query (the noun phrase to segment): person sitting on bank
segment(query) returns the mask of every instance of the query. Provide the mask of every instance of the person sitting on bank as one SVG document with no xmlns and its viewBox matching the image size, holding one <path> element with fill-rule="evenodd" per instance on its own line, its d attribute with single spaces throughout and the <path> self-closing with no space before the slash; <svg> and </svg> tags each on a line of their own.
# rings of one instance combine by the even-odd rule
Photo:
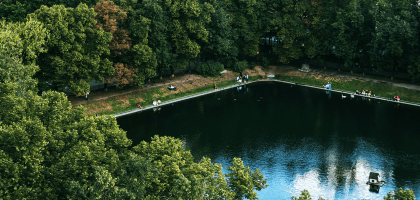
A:
<svg viewBox="0 0 420 200">
<path fill-rule="evenodd" d="M 396 96 L 396 100 L 399 101 L 400 101 L 400 97 L 398 96 Z"/>
<path fill-rule="evenodd" d="M 371 96 L 371 91 L 369 91 L 367 95 L 370 96 Z"/>
<path fill-rule="evenodd" d="M 218 89 L 218 88 L 216 84 L 214 86 L 215 91 L 216 90 Z"/>
<path fill-rule="evenodd" d="M 357 95 L 360 94 L 359 90 L 356 90 L 356 93 Z"/>
<path fill-rule="evenodd" d="M 157 101 L 155 99 L 153 102 L 154 107 L 155 106 L 157 105 Z"/>
<path fill-rule="evenodd" d="M 394 101 L 400 101 L 400 100 L 399 96 L 394 96 Z"/>
<path fill-rule="evenodd" d="M 143 109 L 139 103 L 138 102 L 137 106 L 139 109 Z"/>
<path fill-rule="evenodd" d="M 366 94 L 364 90 L 363 90 L 361 94 L 364 95 Z"/>
<path fill-rule="evenodd" d="M 158 99 L 157 104 L 160 105 L 161 103 L 160 99 Z"/>
<path fill-rule="evenodd" d="M 171 89 L 175 89 L 174 88 L 171 84 L 169 88 Z"/>
<path fill-rule="evenodd" d="M 248 73 L 246 76 L 246 79 L 248 82 L 249 78 Z"/>
<path fill-rule="evenodd" d="M 99 114 L 96 114 L 96 117 L 99 117 Z"/>
<path fill-rule="evenodd" d="M 323 85 L 323 87 L 325 87 L 327 89 L 331 89 L 331 83 L 329 82 L 328 81 L 327 85 Z"/>
</svg>

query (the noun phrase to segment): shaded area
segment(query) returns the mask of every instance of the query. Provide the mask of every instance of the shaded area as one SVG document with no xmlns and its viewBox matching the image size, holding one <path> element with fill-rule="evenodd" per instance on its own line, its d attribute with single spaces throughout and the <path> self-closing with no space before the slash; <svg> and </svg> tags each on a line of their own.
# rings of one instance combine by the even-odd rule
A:
<svg viewBox="0 0 420 200">
<path fill-rule="evenodd" d="M 197 160 L 204 156 L 210 157 L 215 162 L 221 163 L 225 169 L 234 157 L 241 157 L 245 165 L 249 165 L 252 169 L 259 168 L 268 180 L 269 187 L 258 193 L 261 199 L 275 199 L 300 195 L 300 190 L 307 189 L 312 196 L 333 199 L 353 198 L 362 199 L 382 198 L 386 193 L 399 187 L 412 189 L 419 197 L 420 175 L 417 165 L 420 161 L 420 151 L 417 147 L 420 141 L 416 124 L 420 119 L 419 108 L 391 103 L 348 98 L 342 100 L 340 94 L 332 93 L 330 97 L 324 91 L 272 82 L 250 85 L 239 90 L 235 89 L 221 92 L 163 107 L 155 113 L 151 110 L 119 118 L 118 122 L 135 144 L 143 140 L 149 141 L 154 134 L 173 136 L 181 139 Z M 370 171 L 378 172 L 387 184 L 382 188 L 378 194 L 369 192 L 366 184 Z"/>
</svg>

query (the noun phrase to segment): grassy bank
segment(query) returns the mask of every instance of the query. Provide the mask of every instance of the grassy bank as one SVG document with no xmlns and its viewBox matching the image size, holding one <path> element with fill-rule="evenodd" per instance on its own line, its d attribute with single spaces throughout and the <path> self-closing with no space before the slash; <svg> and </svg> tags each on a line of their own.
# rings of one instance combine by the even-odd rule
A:
<svg viewBox="0 0 420 200">
<path fill-rule="evenodd" d="M 143 107 L 147 106 L 152 104 L 154 99 L 159 99 L 163 102 L 182 97 L 190 95 L 204 92 L 214 90 L 214 84 L 210 84 L 203 86 L 184 91 L 170 91 L 165 87 L 161 86 L 148 89 L 143 89 L 141 92 L 123 96 L 121 97 L 113 97 L 108 99 L 104 101 L 97 102 L 92 102 L 86 105 L 87 111 L 85 112 L 89 115 L 96 115 L 94 114 L 105 115 L 103 114 L 109 115 L 116 114 L 132 110 L 137 109 L 136 104 L 139 103 Z M 235 80 L 216 82 L 218 88 L 222 88 L 236 84 Z M 263 78 L 260 76 L 249 77 L 251 81 Z"/>
<path fill-rule="evenodd" d="M 282 76 L 276 75 L 275 79 L 286 81 L 299 83 L 311 85 L 316 86 L 320 86 L 325 85 L 329 80 L 332 84 L 332 89 L 354 92 L 357 90 L 361 91 L 362 90 L 367 90 L 372 91 L 375 95 L 380 97 L 391 98 L 395 95 L 400 96 L 401 100 L 411 102 L 420 103 L 420 91 L 412 90 L 405 88 L 398 87 L 383 83 L 379 83 L 369 82 L 358 80 L 349 80 L 337 79 L 332 77 L 328 80 L 321 79 L 317 79 L 313 77 L 308 77 L 286 76 Z"/>
</svg>

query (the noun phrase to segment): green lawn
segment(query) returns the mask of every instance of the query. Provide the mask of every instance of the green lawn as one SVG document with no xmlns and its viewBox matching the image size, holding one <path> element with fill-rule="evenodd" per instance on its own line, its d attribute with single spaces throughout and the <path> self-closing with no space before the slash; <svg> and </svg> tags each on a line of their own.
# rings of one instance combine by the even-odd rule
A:
<svg viewBox="0 0 420 200">
<path fill-rule="evenodd" d="M 111 105 L 112 110 L 106 110 L 98 113 L 99 115 L 108 114 L 108 115 L 115 114 L 137 109 L 136 104 L 139 103 L 144 107 L 152 104 L 153 100 L 158 98 L 163 102 L 182 97 L 208 91 L 215 89 L 213 83 L 205 86 L 181 92 L 169 94 L 171 92 L 165 88 L 161 87 L 157 87 L 146 90 L 139 94 L 133 94 L 128 97 L 128 102 L 119 101 L 116 97 L 109 98 L 104 102 L 108 105 Z M 397 87 L 382 83 L 367 82 L 358 80 L 346 81 L 338 81 L 333 78 L 329 80 L 332 84 L 332 89 L 353 92 L 357 90 L 371 90 L 377 96 L 388 98 L 391 98 L 395 95 L 400 96 L 401 100 L 420 103 L 420 91 L 418 91 Z M 277 75 L 274 79 L 317 86 L 321 86 L 327 83 L 329 81 L 314 78 L 312 77 L 305 77 L 303 78 L 295 76 L 281 76 Z M 219 89 L 236 84 L 236 80 L 232 80 L 228 81 L 224 81 L 217 83 Z M 91 106 L 93 109 L 102 107 L 96 102 L 88 103 L 88 110 Z M 249 81 L 254 81 L 263 78 L 259 75 L 250 77 Z M 96 113 L 91 113 L 91 115 L 95 115 Z M 159 98 L 155 96 L 159 94 Z M 139 102 L 141 98 L 143 102 Z"/>
<path fill-rule="evenodd" d="M 410 89 L 393 86 L 388 84 L 382 83 L 367 82 L 358 80 L 346 81 L 341 81 L 339 82 L 333 79 L 329 80 L 332 84 L 332 89 L 354 92 L 357 90 L 361 91 L 362 90 L 367 90 L 372 91 L 375 95 L 380 97 L 391 98 L 395 95 L 400 96 L 401 100 L 406 101 L 414 102 L 416 103 L 420 103 L 420 91 L 410 90 Z M 310 77 L 300 78 L 302 77 L 280 76 L 276 75 L 275 79 L 286 81 L 299 83 L 311 85 L 316 86 L 320 86 L 324 85 L 329 81 L 314 78 Z"/>
</svg>

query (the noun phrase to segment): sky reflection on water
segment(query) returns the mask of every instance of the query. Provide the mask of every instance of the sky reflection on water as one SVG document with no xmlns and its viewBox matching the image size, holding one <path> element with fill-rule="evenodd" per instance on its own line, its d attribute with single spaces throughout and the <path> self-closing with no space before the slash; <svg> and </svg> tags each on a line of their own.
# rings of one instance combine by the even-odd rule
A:
<svg viewBox="0 0 420 200">
<path fill-rule="evenodd" d="M 300 191 L 307 189 L 314 200 L 320 196 L 326 199 L 383 199 L 387 192 L 402 187 L 414 190 L 416 197 L 420 197 L 420 174 L 418 168 L 420 161 L 420 151 L 417 147 L 420 142 L 420 138 L 417 124 L 420 120 L 418 108 L 390 103 L 357 99 L 341 99 L 341 94 L 333 93 L 330 99 L 324 91 L 283 84 L 269 84 L 248 85 L 246 90 L 239 91 L 235 90 L 226 91 L 164 107 L 160 112 L 149 111 L 117 119 L 122 128 L 127 131 L 127 136 L 137 143 L 142 140 L 150 141 L 150 137 L 156 134 L 180 138 L 185 144 L 186 149 L 190 150 L 197 161 L 204 156 L 209 157 L 215 162 L 222 164 L 224 173 L 228 173 L 226 167 L 231 165 L 233 157 L 240 157 L 252 170 L 259 168 L 268 180 L 268 188 L 258 192 L 258 197 L 263 200 L 270 199 L 288 199 L 292 196 L 300 196 Z M 370 171 L 380 173 L 380 179 L 386 182 L 378 194 L 370 192 L 367 183 Z"/>
</svg>

